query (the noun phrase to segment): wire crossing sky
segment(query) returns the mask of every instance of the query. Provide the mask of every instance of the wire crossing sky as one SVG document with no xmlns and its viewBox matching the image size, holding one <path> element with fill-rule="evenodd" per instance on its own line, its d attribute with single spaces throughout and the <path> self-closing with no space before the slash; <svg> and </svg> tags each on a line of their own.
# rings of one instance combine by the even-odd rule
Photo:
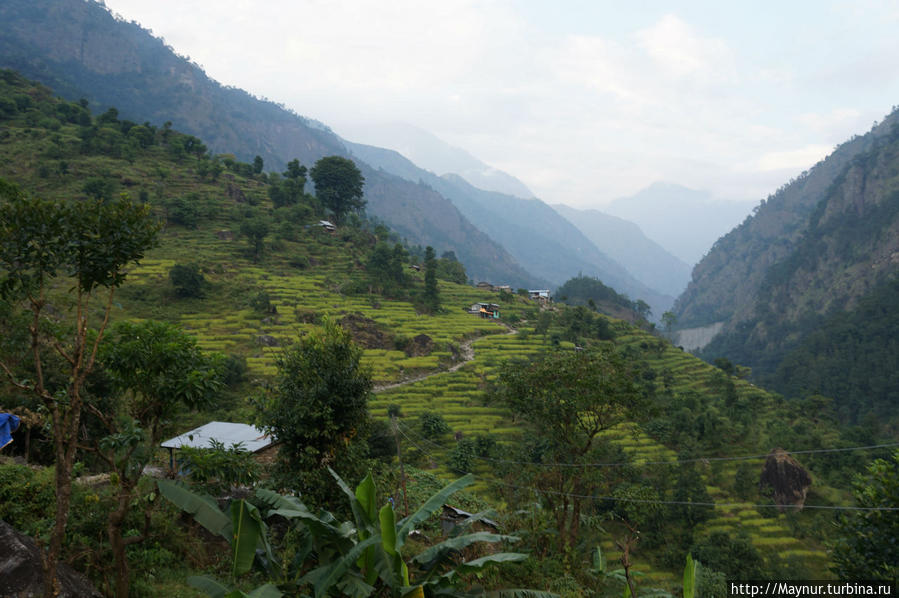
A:
<svg viewBox="0 0 899 598">
<path fill-rule="evenodd" d="M 899 6 L 893 1 L 732 3 L 715 1 L 621 3 L 608 1 L 458 0 L 423 2 L 412 0 L 275 0 L 252 2 L 233 0 L 106 0 L 106 5 L 123 19 L 136 21 L 205 68 L 212 78 L 282 103 L 306 116 L 320 120 L 353 141 L 391 147 L 391 139 L 353 139 L 355 124 L 408 122 L 523 180 L 543 200 L 580 207 L 597 207 L 662 180 L 712 192 L 718 198 L 760 200 L 856 133 L 861 135 L 899 103 Z"/>
</svg>

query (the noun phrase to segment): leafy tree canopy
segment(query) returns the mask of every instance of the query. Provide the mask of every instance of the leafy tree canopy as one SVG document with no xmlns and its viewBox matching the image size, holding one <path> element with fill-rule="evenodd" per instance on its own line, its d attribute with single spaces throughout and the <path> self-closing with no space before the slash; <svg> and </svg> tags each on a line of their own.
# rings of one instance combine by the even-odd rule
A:
<svg viewBox="0 0 899 598">
<path fill-rule="evenodd" d="M 324 470 L 324 465 L 335 464 L 345 470 L 360 470 L 365 453 L 364 439 L 368 431 L 367 401 L 372 389 L 371 372 L 361 364 L 362 350 L 354 343 L 348 333 L 334 322 L 326 319 L 322 328 L 304 336 L 278 358 L 278 378 L 260 404 L 257 419 L 281 444 L 279 465 L 285 485 L 298 489 L 313 499 L 324 499 L 329 477 Z"/>
<path fill-rule="evenodd" d="M 363 176 L 352 160 L 338 156 L 328 156 L 318 160 L 309 173 L 314 182 L 316 190 L 316 196 L 325 208 L 331 210 L 337 223 L 341 222 L 347 213 L 362 210 L 367 203 L 363 198 L 363 187 L 365 180 Z"/>
</svg>

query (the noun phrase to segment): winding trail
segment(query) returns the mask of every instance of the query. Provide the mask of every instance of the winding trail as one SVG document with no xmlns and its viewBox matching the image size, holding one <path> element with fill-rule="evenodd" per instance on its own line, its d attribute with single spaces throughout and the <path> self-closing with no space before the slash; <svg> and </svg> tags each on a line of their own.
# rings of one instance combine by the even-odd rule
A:
<svg viewBox="0 0 899 598">
<path fill-rule="evenodd" d="M 431 377 L 456 371 L 466 364 L 474 360 L 475 354 L 473 343 L 479 340 L 493 335 L 483 335 L 462 342 L 459 347 L 462 358 L 459 362 L 444 370 L 440 370 L 408 378 L 399 382 L 383 385 L 377 385 L 372 389 L 375 394 L 397 388 L 422 381 Z M 508 331 L 502 334 L 504 336 L 517 335 L 519 330 L 507 326 Z"/>
</svg>

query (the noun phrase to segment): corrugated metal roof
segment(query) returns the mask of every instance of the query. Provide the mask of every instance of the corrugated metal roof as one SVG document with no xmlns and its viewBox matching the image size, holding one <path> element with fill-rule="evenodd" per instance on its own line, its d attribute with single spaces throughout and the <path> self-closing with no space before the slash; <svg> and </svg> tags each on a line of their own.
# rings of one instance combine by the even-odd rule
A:
<svg viewBox="0 0 899 598">
<path fill-rule="evenodd" d="M 201 448 L 211 448 L 211 440 L 215 440 L 230 448 L 236 444 L 242 443 L 243 448 L 250 452 L 256 452 L 270 445 L 274 442 L 273 438 L 260 429 L 247 424 L 226 422 L 211 422 L 161 443 L 161 447 L 173 449 L 184 447 Z"/>
</svg>

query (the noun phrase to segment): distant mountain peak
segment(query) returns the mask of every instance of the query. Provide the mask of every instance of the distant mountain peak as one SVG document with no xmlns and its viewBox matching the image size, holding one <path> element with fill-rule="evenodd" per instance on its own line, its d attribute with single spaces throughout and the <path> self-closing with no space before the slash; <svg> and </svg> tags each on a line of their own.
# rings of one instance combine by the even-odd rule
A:
<svg viewBox="0 0 899 598">
<path fill-rule="evenodd" d="M 397 151 L 417 166 L 441 176 L 448 174 L 456 174 L 472 185 L 480 189 L 502 193 L 525 199 L 534 198 L 534 194 L 524 183 L 512 175 L 483 162 L 467 151 L 445 142 L 432 133 L 407 123 L 346 124 L 339 128 L 342 136 L 356 143 L 391 149 Z"/>
<path fill-rule="evenodd" d="M 706 190 L 696 190 L 673 182 L 657 181 L 632 196 L 616 199 L 603 210 L 609 214 L 636 223 L 648 237 L 682 260 L 690 264 L 696 264 L 719 238 L 741 222 L 758 202 L 752 201 L 719 200 Z"/>
</svg>

